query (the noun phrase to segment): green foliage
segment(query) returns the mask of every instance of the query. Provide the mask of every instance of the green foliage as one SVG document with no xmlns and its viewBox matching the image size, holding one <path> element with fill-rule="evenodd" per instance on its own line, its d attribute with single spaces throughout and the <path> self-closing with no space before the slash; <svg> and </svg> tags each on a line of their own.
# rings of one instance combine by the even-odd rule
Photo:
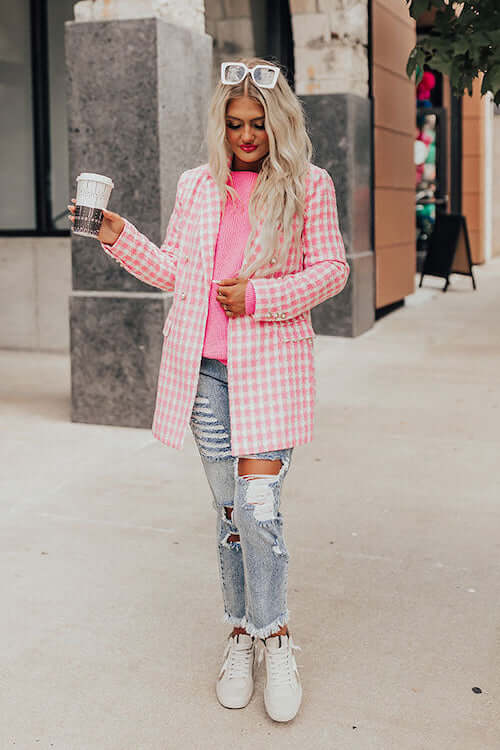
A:
<svg viewBox="0 0 500 750">
<path fill-rule="evenodd" d="M 466 0 L 462 3 L 451 2 L 447 4 L 442 0 L 406 0 L 411 16 L 416 19 L 425 11 L 437 8 L 436 17 L 432 32 L 421 39 L 411 52 L 408 59 L 406 71 L 410 79 L 414 74 L 417 85 L 423 76 L 423 65 L 428 64 L 430 68 L 443 73 L 449 77 L 454 94 L 460 97 L 467 90 L 471 97 L 473 79 L 478 77 L 481 71 L 484 75 L 481 88 L 481 94 L 491 91 L 497 104 L 500 104 L 500 0 Z"/>
</svg>

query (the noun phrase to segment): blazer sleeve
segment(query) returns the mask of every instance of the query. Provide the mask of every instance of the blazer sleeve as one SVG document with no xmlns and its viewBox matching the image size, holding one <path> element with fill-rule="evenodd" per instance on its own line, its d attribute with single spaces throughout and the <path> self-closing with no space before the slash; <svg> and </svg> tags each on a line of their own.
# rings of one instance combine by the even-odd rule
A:
<svg viewBox="0 0 500 750">
<path fill-rule="evenodd" d="M 174 291 L 177 263 L 177 256 L 179 249 L 180 230 L 183 222 L 183 175 L 181 175 L 177 184 L 175 204 L 169 220 L 164 241 L 159 248 L 136 228 L 127 218 L 119 236 L 113 244 L 100 243 L 104 251 L 113 258 L 130 273 L 146 283 L 165 291 Z"/>
<path fill-rule="evenodd" d="M 251 277 L 256 299 L 253 318 L 259 320 L 284 320 L 296 317 L 329 298 L 341 292 L 346 285 L 350 271 L 338 222 L 335 188 L 333 181 L 326 170 L 321 169 L 320 177 L 312 189 L 304 214 L 304 224 L 302 236 L 303 248 L 303 270 L 276 278 Z"/>
</svg>

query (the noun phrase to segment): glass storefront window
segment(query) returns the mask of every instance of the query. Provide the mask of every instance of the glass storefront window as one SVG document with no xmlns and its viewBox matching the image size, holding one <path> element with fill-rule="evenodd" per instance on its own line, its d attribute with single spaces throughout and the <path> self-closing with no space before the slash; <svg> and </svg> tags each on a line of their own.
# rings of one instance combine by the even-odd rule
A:
<svg viewBox="0 0 500 750">
<path fill-rule="evenodd" d="M 69 191 L 68 142 L 66 100 L 66 70 L 64 52 L 64 22 L 74 18 L 73 12 L 74 0 L 60 0 L 48 3 L 49 92 L 50 132 L 51 154 L 51 167 L 50 174 L 52 217 L 54 229 L 68 229 L 68 221 L 66 211 L 66 206 L 69 202 L 68 189 Z M 63 212 L 63 216 L 56 219 Z"/>
<path fill-rule="evenodd" d="M 57 0 L 40 4 L 24 0 L 0 0 L 0 165 L 0 232 L 43 234 L 62 231 L 69 232 L 66 206 L 68 202 L 68 144 L 66 98 L 66 70 L 64 45 L 65 21 L 73 19 L 74 0 Z"/>
<path fill-rule="evenodd" d="M 0 0 L 0 113 L 0 192 L 0 230 L 17 229 L 36 230 L 34 155 L 31 68 L 30 15 L 30 0 L 18 0 L 14 2 L 7 0 Z"/>
</svg>

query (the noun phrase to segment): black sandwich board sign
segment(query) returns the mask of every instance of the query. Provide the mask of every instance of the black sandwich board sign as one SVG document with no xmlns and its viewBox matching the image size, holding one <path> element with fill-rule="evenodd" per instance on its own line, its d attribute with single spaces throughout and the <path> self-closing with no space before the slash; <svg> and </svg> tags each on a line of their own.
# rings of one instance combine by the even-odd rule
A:
<svg viewBox="0 0 500 750">
<path fill-rule="evenodd" d="M 465 217 L 460 214 L 442 214 L 437 215 L 434 229 L 430 238 L 427 252 L 424 261 L 419 286 L 421 288 L 424 275 L 438 276 L 447 280 L 442 291 L 446 291 L 449 284 L 449 274 L 454 273 L 471 276 L 473 288 L 477 289 L 472 269 L 471 253 Z"/>
</svg>

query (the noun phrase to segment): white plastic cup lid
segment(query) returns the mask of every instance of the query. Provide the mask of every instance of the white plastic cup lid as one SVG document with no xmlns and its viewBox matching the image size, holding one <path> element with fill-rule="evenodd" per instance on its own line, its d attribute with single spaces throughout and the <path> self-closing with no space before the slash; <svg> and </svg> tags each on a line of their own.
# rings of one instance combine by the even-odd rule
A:
<svg viewBox="0 0 500 750">
<path fill-rule="evenodd" d="M 110 185 L 114 189 L 114 184 L 112 180 L 108 177 L 103 175 L 92 173 L 82 173 L 76 178 L 77 181 L 82 180 L 92 180 L 97 182 L 101 182 Z"/>
</svg>

